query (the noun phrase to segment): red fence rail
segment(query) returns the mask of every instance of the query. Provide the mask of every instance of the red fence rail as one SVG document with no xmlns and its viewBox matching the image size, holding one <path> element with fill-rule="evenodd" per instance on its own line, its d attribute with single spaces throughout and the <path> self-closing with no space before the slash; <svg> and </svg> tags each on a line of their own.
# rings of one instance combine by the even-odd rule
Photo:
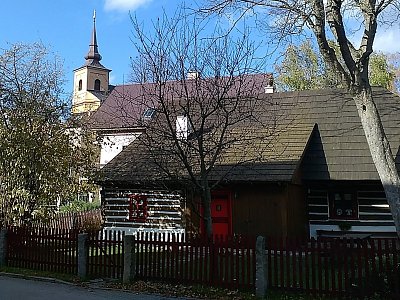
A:
<svg viewBox="0 0 400 300">
<path fill-rule="evenodd" d="M 395 299 L 400 299 L 400 243 L 398 239 L 311 239 L 303 240 L 297 239 L 267 238 L 266 249 L 268 272 L 268 287 L 277 289 L 299 291 L 313 294 L 326 294 L 339 296 L 364 297 L 379 291 Z M 194 236 L 162 233 L 139 233 L 134 238 L 134 247 L 137 279 L 152 280 L 190 284 L 201 284 L 236 289 L 244 289 L 255 290 L 255 239 L 238 236 L 224 237 L 216 237 L 210 240 Z M 78 231 L 47 228 L 29 228 L 9 227 L 7 235 L 7 254 L 6 258 L 8 266 L 77 274 L 77 243 Z M 89 245 L 88 276 L 95 277 L 122 278 L 123 270 L 124 236 L 123 232 L 111 231 L 89 233 L 88 247 Z"/>
<path fill-rule="evenodd" d="M 74 230 L 64 230 L 51 228 L 19 227 L 8 227 L 7 236 L 7 251 L 6 260 L 8 266 L 46 271 L 52 271 L 73 274 L 77 273 L 77 238 L 78 232 Z"/>
<path fill-rule="evenodd" d="M 237 289 L 254 289 L 255 283 L 255 239 L 239 237 L 223 237 L 217 236 L 212 240 L 192 236 L 161 233 L 140 233 L 135 238 L 136 268 L 136 274 L 138 279 L 149 280 L 157 280 L 189 284 L 195 283 Z"/>
<path fill-rule="evenodd" d="M 378 292 L 387 292 L 396 299 L 400 298 L 399 240 L 395 239 L 326 239 L 294 240 L 278 238 L 267 238 L 267 254 L 269 287 L 290 290 L 302 291 L 313 294 L 329 294 L 343 296 L 363 297 Z"/>
<path fill-rule="evenodd" d="M 77 212 L 69 212 L 59 213 L 55 214 L 53 218 L 47 223 L 43 223 L 39 222 L 38 225 L 42 225 L 53 228 L 70 229 L 93 230 L 100 229 L 103 223 L 103 221 L 101 209 L 94 209 L 96 210 Z"/>
<path fill-rule="evenodd" d="M 89 245 L 88 274 L 89 277 L 104 278 L 104 277 L 109 278 L 121 279 L 123 274 L 123 266 L 124 246 L 123 242 L 124 232 L 120 231 L 100 231 L 98 232 L 93 232 L 89 234 L 88 247 Z"/>
</svg>

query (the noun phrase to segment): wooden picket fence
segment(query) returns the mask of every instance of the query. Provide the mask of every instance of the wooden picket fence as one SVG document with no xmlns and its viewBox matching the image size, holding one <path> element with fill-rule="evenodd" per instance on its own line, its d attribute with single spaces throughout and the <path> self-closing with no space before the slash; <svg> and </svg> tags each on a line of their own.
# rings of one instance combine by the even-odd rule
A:
<svg viewBox="0 0 400 300">
<path fill-rule="evenodd" d="M 395 299 L 400 299 L 400 273 L 399 262 L 400 248 L 398 239 L 337 239 L 327 238 L 303 240 L 295 239 L 267 238 L 267 254 L 269 287 L 278 289 L 298 291 L 314 294 L 326 294 L 338 296 L 351 296 L 355 298 L 370 295 L 376 292 L 386 292 Z"/>
<path fill-rule="evenodd" d="M 72 212 L 56 213 L 52 219 L 47 223 L 44 224 L 40 223 L 38 225 L 46 226 L 51 228 L 72 229 L 92 230 L 97 229 L 97 230 L 101 227 L 103 223 L 103 219 L 101 209 L 96 209 L 94 210 L 78 212 Z"/>
<path fill-rule="evenodd" d="M 216 236 L 211 240 L 196 236 L 161 233 L 142 233 L 135 236 L 136 270 L 136 279 L 164 281 L 176 283 L 193 284 L 202 284 L 233 289 L 242 289 L 253 290 L 255 286 L 255 239 L 238 236 L 227 236 L 229 237 Z"/>
<path fill-rule="evenodd" d="M 266 238 L 266 255 L 268 270 L 268 288 L 289 291 L 299 291 L 311 294 L 342 296 L 356 298 L 371 295 L 375 292 L 382 292 L 390 298 L 400 299 L 400 244 L 398 239 L 310 239 L 304 240 L 296 239 Z M 134 236 L 135 269 L 136 279 L 161 281 L 173 283 L 196 284 L 254 291 L 255 285 L 255 239 L 241 236 L 215 237 L 211 240 L 196 236 L 162 233 L 139 233 Z M 77 274 L 77 248 L 78 230 L 65 230 L 49 228 L 30 228 L 8 227 L 6 259 L 8 266 L 73 274 Z M 124 233 L 115 231 L 90 232 L 88 236 L 89 255 L 88 264 L 88 276 L 92 278 L 114 278 L 121 279 L 124 271 Z"/>
<path fill-rule="evenodd" d="M 71 274 L 76 274 L 77 270 L 77 243 L 78 231 L 74 230 L 66 230 L 50 228 L 36 227 L 8 227 L 7 236 L 7 252 L 6 259 L 8 266 L 45 271 L 61 272 Z"/>
<path fill-rule="evenodd" d="M 124 245 L 123 241 L 124 233 L 123 231 L 99 231 L 89 233 L 88 242 L 89 249 L 88 270 L 88 276 L 96 278 L 109 278 L 122 279 L 124 262 L 123 263 Z"/>
</svg>

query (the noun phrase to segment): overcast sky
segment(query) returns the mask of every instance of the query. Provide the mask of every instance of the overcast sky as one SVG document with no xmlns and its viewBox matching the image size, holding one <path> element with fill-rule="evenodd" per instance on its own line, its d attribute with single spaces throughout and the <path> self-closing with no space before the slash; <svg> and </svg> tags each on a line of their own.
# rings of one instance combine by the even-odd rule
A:
<svg viewBox="0 0 400 300">
<path fill-rule="evenodd" d="M 136 56 L 131 41 L 132 36 L 129 12 L 135 13 L 139 20 L 150 22 L 163 14 L 163 8 L 168 12 L 172 13 L 183 0 L 0 0 L 0 48 L 8 48 L 8 44 L 19 42 L 30 42 L 39 41 L 48 46 L 64 60 L 66 78 L 70 82 L 66 85 L 66 89 L 72 89 L 72 73 L 74 69 L 80 67 L 84 62 L 84 57 L 87 53 L 92 27 L 93 10 L 96 10 L 96 22 L 99 51 L 103 58 L 102 64 L 111 70 L 111 83 L 120 84 L 129 77 L 129 58 Z M 400 24 L 396 23 L 391 27 L 380 31 L 376 39 L 375 50 L 394 52 L 400 51 Z"/>
</svg>

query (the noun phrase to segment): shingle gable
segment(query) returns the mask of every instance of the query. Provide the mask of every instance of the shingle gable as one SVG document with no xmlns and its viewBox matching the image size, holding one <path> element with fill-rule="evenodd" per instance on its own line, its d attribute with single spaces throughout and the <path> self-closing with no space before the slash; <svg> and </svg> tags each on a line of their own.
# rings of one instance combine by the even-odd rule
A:
<svg viewBox="0 0 400 300">
<path fill-rule="evenodd" d="M 313 102 L 309 107 L 312 112 L 312 117 L 309 119 L 318 124 L 313 135 L 310 146 L 307 150 L 302 165 L 304 180 L 380 180 L 372 160 L 368 146 L 357 111 L 352 97 L 343 91 L 336 91 L 333 96 L 330 92 L 322 97 L 316 97 Z M 389 139 L 393 151 L 399 147 L 400 132 L 399 127 L 394 124 L 400 120 L 399 116 L 392 108 L 400 105 L 399 97 L 381 88 L 374 88 L 374 99 L 380 113 L 385 131 Z"/>
</svg>

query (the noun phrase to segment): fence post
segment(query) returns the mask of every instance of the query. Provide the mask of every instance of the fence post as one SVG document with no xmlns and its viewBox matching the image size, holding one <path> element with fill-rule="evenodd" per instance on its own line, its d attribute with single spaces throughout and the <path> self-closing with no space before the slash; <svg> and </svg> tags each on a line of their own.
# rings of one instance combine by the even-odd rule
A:
<svg viewBox="0 0 400 300">
<path fill-rule="evenodd" d="M 88 244 L 88 235 L 87 233 L 83 233 L 78 235 L 78 276 L 83 279 L 83 278 L 87 278 L 89 249 Z"/>
<path fill-rule="evenodd" d="M 124 264 L 123 279 L 123 283 L 129 283 L 133 281 L 136 275 L 135 249 L 135 236 L 133 235 L 124 235 L 123 244 L 124 242 Z"/>
<path fill-rule="evenodd" d="M 6 265 L 6 261 L 7 245 L 6 246 L 7 240 L 6 238 L 7 234 L 7 229 L 4 228 L 0 230 L 0 267 L 2 267 Z"/>
<path fill-rule="evenodd" d="M 259 236 L 258 235 L 256 242 L 256 279 L 255 283 L 256 289 L 256 296 L 262 298 L 266 297 L 267 289 L 267 281 L 268 279 L 267 274 L 268 274 L 266 254 L 265 252 L 266 246 L 265 237 Z"/>
</svg>

